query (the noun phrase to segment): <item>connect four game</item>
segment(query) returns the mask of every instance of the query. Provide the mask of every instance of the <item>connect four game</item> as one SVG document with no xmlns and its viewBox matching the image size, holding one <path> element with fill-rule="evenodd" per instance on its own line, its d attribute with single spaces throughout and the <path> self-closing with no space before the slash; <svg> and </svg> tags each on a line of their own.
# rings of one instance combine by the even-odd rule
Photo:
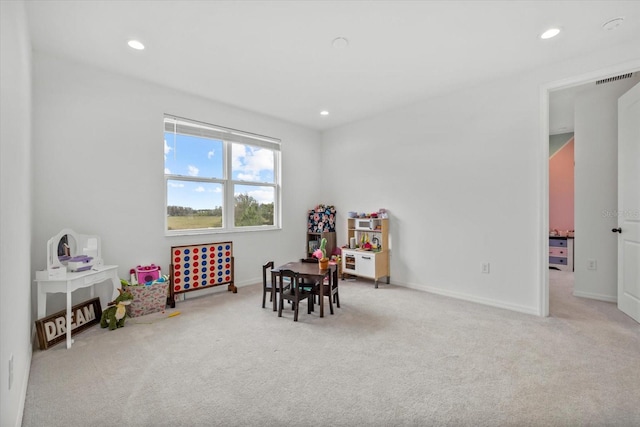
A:
<svg viewBox="0 0 640 427">
<path fill-rule="evenodd" d="M 171 248 L 171 273 L 170 302 L 175 305 L 175 294 L 228 284 L 228 291 L 238 292 L 234 282 L 234 264 L 232 242 L 221 242 L 208 244 L 177 246 Z"/>
</svg>

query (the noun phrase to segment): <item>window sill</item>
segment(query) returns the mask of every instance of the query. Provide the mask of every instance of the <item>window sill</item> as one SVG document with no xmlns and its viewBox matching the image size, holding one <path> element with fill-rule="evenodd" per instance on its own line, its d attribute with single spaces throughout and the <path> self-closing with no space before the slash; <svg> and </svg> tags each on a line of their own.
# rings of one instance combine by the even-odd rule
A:
<svg viewBox="0 0 640 427">
<path fill-rule="evenodd" d="M 165 231 L 165 237 L 185 236 L 204 235 L 231 234 L 238 233 L 268 231 L 279 230 L 282 228 L 278 226 L 248 226 L 246 227 L 242 227 L 229 229 L 223 228 L 192 229 L 178 230 L 170 230 Z"/>
</svg>

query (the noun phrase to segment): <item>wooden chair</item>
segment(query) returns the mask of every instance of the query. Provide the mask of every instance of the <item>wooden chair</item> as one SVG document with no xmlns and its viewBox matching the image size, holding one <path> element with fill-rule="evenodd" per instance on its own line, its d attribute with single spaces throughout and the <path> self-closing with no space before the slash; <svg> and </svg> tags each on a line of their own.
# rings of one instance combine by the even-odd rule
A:
<svg viewBox="0 0 640 427">
<path fill-rule="evenodd" d="M 311 283 L 311 282 L 305 280 L 304 278 L 300 277 L 299 282 L 301 286 L 304 290 L 312 293 L 313 303 L 311 310 L 313 313 L 314 307 L 316 301 L 315 296 L 318 291 L 319 293 L 318 287 L 318 283 L 316 282 Z M 299 260 L 303 263 L 309 263 L 318 264 L 318 258 L 302 258 Z"/>
<path fill-rule="evenodd" d="M 278 310 L 278 316 L 282 318 L 282 311 L 285 299 L 292 303 L 292 307 L 294 310 L 294 321 L 298 321 L 298 317 L 300 302 L 307 298 L 308 304 L 308 314 L 310 314 L 312 310 L 313 300 L 313 293 L 304 289 L 301 283 L 298 273 L 291 270 L 281 270 L 279 274 L 279 288 L 280 300 Z M 290 281 L 290 285 L 288 289 L 284 286 L 286 285 L 285 280 L 288 277 Z"/>
<path fill-rule="evenodd" d="M 277 311 L 276 305 L 277 301 L 277 294 L 274 298 L 274 296 L 279 290 L 278 283 L 272 283 L 271 269 L 275 268 L 274 267 L 274 261 L 269 261 L 263 265 L 263 287 L 262 308 L 265 308 L 266 296 L 267 292 L 270 293 L 270 300 L 273 304 L 273 311 Z M 284 289 L 289 289 L 289 283 L 285 283 Z"/>
<path fill-rule="evenodd" d="M 334 315 L 333 303 L 335 302 L 338 308 L 340 308 L 339 294 L 338 281 L 337 268 L 331 275 L 331 285 L 327 282 L 317 283 L 315 288 L 313 289 L 314 297 L 314 303 L 315 301 L 315 295 L 320 296 L 320 290 L 319 286 L 324 286 L 323 292 L 324 296 L 329 298 L 329 302 L 330 314 Z"/>
<path fill-rule="evenodd" d="M 334 301 L 339 309 L 340 308 L 339 297 L 339 293 L 337 275 L 337 265 L 336 270 L 332 277 L 332 282 L 331 289 L 329 289 L 329 285 L 323 283 L 324 289 L 324 296 L 328 296 L 329 298 L 330 313 L 334 314 L 333 305 Z M 319 289 L 320 283 L 317 282 L 313 283 L 305 282 L 301 281 L 306 290 L 312 291 L 313 295 L 313 301 L 315 305 L 316 299 L 316 294 L 318 297 L 318 302 L 319 304 L 320 287 Z M 313 263 L 318 263 L 318 260 L 315 258 L 303 258 L 300 262 Z M 311 311 L 314 311 L 313 307 Z"/>
</svg>

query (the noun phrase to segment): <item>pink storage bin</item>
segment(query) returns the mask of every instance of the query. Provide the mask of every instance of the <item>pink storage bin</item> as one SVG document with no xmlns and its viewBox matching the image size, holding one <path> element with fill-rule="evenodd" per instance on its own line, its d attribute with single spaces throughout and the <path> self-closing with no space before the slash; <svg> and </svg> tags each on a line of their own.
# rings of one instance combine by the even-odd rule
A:
<svg viewBox="0 0 640 427">
<path fill-rule="evenodd" d="M 162 311 L 165 309 L 167 301 L 168 289 L 169 282 L 160 282 L 150 285 L 146 285 L 126 286 L 122 288 L 132 294 L 134 298 L 130 305 L 126 306 L 126 310 L 129 317 L 137 317 Z"/>
<path fill-rule="evenodd" d="M 148 266 L 142 266 L 138 265 L 135 269 L 136 277 L 138 283 L 142 284 L 156 280 L 160 278 L 161 274 L 160 267 L 155 265 L 156 264 L 152 264 Z"/>
</svg>

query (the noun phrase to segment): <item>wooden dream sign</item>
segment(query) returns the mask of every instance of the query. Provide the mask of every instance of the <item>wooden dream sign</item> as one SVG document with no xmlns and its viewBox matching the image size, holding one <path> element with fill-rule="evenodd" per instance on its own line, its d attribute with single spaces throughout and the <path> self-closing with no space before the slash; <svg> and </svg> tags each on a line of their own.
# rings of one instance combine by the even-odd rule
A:
<svg viewBox="0 0 640 427">
<path fill-rule="evenodd" d="M 228 284 L 228 290 L 237 293 L 237 289 L 234 283 L 234 262 L 232 242 L 220 242 L 216 243 L 179 246 L 171 247 L 170 289 L 169 304 L 175 308 L 175 294 L 183 293 Z"/>
<path fill-rule="evenodd" d="M 66 320 L 66 309 L 35 321 L 36 330 L 40 349 L 44 350 L 66 339 L 66 333 L 67 329 Z M 100 322 L 100 318 L 102 314 L 100 299 L 96 297 L 92 299 L 76 305 L 71 308 L 71 332 L 72 336 Z"/>
</svg>

